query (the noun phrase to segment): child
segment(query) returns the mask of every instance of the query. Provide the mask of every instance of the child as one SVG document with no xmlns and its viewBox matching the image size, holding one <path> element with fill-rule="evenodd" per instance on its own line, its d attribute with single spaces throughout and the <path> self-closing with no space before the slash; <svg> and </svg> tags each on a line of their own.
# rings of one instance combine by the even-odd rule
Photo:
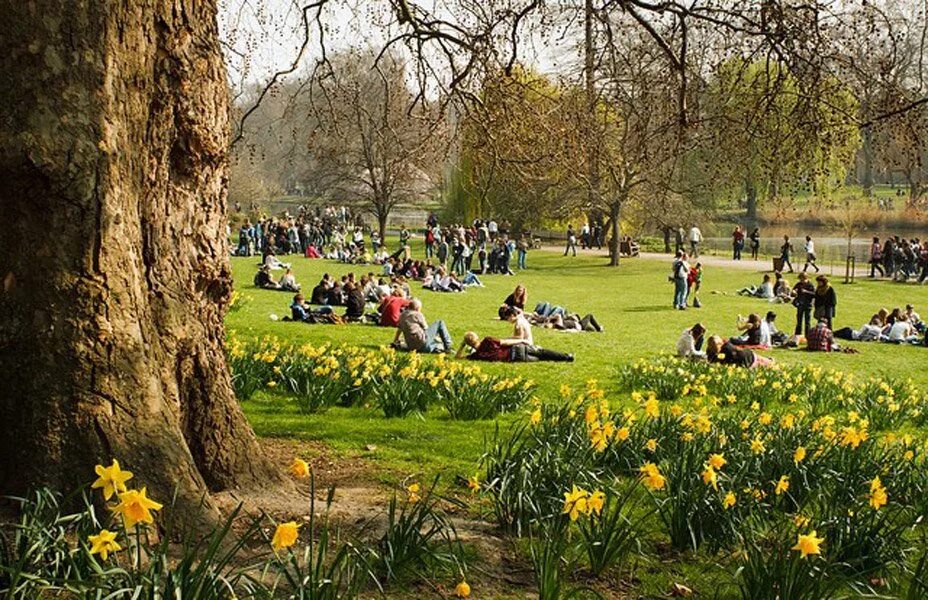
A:
<svg viewBox="0 0 928 600">
<path fill-rule="evenodd" d="M 698 293 L 701 285 L 702 275 L 702 270 L 701 263 L 697 262 L 689 271 L 688 276 L 689 296 L 693 297 L 693 308 L 701 308 L 701 304 L 698 297 Z"/>
</svg>

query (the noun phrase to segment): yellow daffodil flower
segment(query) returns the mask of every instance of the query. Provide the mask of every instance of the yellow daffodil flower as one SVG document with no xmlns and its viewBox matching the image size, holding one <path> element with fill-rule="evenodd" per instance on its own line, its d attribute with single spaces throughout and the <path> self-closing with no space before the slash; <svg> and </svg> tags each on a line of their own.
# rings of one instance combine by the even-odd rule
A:
<svg viewBox="0 0 928 600">
<path fill-rule="evenodd" d="M 100 465 L 96 465 L 95 469 L 98 479 L 93 482 L 91 486 L 94 489 L 102 488 L 102 492 L 105 500 L 109 500 L 115 493 L 125 492 L 127 489 L 125 483 L 133 477 L 133 473 L 129 471 L 122 471 L 117 460 L 113 459 L 111 466 L 107 467 Z"/>
</svg>

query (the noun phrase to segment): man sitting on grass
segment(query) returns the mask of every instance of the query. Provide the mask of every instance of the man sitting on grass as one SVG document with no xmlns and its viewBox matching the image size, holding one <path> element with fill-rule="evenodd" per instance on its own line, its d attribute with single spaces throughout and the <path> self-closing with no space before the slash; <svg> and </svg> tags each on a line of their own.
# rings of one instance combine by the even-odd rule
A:
<svg viewBox="0 0 928 600">
<path fill-rule="evenodd" d="M 475 332 L 470 331 L 465 334 L 463 343 L 456 355 L 457 358 L 465 358 L 493 362 L 535 362 L 539 361 L 574 362 L 574 356 L 528 344 L 524 339 L 514 338 L 501 338 L 486 337 L 481 340 Z"/>
<path fill-rule="evenodd" d="M 816 326 L 810 329 L 806 335 L 807 341 L 807 350 L 811 351 L 826 352 L 839 351 L 840 347 L 836 344 L 832 330 L 828 326 L 827 319 L 822 318 L 817 321 Z"/>
<path fill-rule="evenodd" d="M 400 316 L 395 337 L 392 345 L 400 348 L 400 339 L 402 335 L 406 350 L 428 353 L 448 352 L 452 350 L 453 343 L 444 321 L 438 320 L 429 325 L 421 311 L 422 305 L 419 299 L 413 298 Z"/>
</svg>

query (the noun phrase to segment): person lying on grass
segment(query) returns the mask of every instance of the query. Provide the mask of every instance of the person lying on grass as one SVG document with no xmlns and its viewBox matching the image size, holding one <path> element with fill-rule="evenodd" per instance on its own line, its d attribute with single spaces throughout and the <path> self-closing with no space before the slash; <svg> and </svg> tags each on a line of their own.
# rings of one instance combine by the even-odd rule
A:
<svg viewBox="0 0 928 600">
<path fill-rule="evenodd" d="M 747 348 L 738 348 L 729 341 L 724 341 L 719 335 L 713 335 L 708 339 L 706 353 L 707 358 L 709 362 L 751 368 L 766 367 L 772 365 L 774 361 L 768 358 L 759 355 Z"/>
<path fill-rule="evenodd" d="M 528 344 L 523 339 L 486 337 L 481 340 L 475 332 L 470 331 L 465 334 L 462 345 L 456 354 L 456 358 L 463 358 L 493 362 L 533 362 L 542 361 L 565 362 L 573 362 L 574 358 L 572 354 L 563 353 Z"/>
</svg>

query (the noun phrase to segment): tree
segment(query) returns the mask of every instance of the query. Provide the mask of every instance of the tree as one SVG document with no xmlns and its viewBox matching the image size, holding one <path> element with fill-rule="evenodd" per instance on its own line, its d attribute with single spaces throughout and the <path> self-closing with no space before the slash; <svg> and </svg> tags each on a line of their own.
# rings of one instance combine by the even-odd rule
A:
<svg viewBox="0 0 928 600">
<path fill-rule="evenodd" d="M 797 79 L 784 64 L 768 61 L 748 62 L 742 59 L 734 59 L 721 64 L 707 88 L 704 104 L 707 122 L 711 123 L 706 143 L 720 184 L 731 190 L 742 190 L 746 201 L 746 218 L 750 225 L 757 220 L 757 208 L 760 198 L 777 196 L 787 187 L 810 189 L 814 193 L 827 194 L 829 181 L 843 182 L 847 166 L 859 143 L 858 129 L 853 119 L 856 112 L 856 100 L 842 85 L 831 79 L 822 80 L 816 95 L 811 97 L 804 93 Z"/>
<path fill-rule="evenodd" d="M 0 94 L 6 113 L 0 124 L 0 169 L 5 183 L 0 193 L 0 271 L 4 283 L 0 298 L 0 363 L 5 367 L 0 387 L 0 492 L 21 493 L 31 484 L 45 483 L 67 490 L 86 484 L 96 463 L 118 458 L 159 498 L 168 502 L 176 489 L 178 509 L 196 518 L 216 516 L 206 493 L 229 488 L 266 486 L 281 480 L 267 462 L 234 397 L 225 360 L 223 317 L 230 298 L 231 276 L 225 232 L 228 123 L 226 79 L 217 37 L 216 6 L 212 0 L 179 0 L 170 3 L 105 1 L 74 3 L 39 1 L 7 4 L 3 10 L 0 64 L 4 85 Z"/>
<path fill-rule="evenodd" d="M 363 207 L 377 219 L 380 236 L 384 239 L 389 215 L 398 204 L 429 195 L 436 186 L 442 158 L 447 149 L 443 118 L 431 105 L 421 98 L 418 102 L 407 86 L 405 65 L 397 56 L 387 55 L 377 63 L 373 54 L 349 53 L 334 60 L 333 82 L 322 85 L 318 93 L 326 99 L 320 100 L 314 114 L 317 125 L 310 135 L 308 151 L 318 167 L 315 176 L 318 188 L 347 200 L 361 199 Z"/>
</svg>

